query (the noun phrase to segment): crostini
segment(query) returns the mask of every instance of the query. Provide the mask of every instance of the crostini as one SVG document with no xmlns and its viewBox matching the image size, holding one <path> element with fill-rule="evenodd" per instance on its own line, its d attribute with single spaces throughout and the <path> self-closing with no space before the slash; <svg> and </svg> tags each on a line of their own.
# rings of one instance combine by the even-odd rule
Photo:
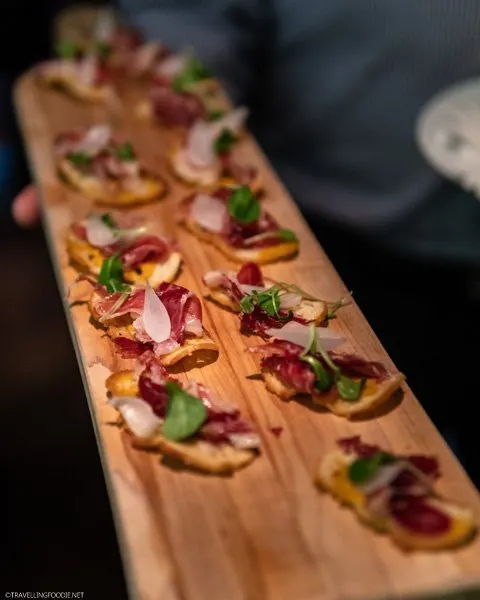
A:
<svg viewBox="0 0 480 600">
<path fill-rule="evenodd" d="M 368 361 L 354 354 L 342 353 L 335 350 L 345 341 L 342 337 L 326 328 L 317 328 L 315 324 L 305 325 L 292 321 L 278 329 L 267 329 L 266 334 L 274 339 L 269 343 L 251 348 L 251 352 L 261 356 L 260 363 L 261 372 L 267 388 L 282 399 L 289 399 L 299 395 L 309 395 L 314 403 L 326 408 L 337 416 L 351 418 L 361 415 L 368 415 L 391 398 L 394 393 L 400 389 L 405 379 L 404 375 L 400 373 L 391 374 L 382 363 Z"/>
<path fill-rule="evenodd" d="M 178 460 L 191 467 L 210 473 L 229 473 L 239 470 L 252 462 L 258 454 L 260 447 L 260 438 L 253 424 L 242 418 L 238 409 L 225 401 L 217 399 L 211 390 L 200 383 L 190 380 L 185 384 L 171 377 L 163 366 L 157 363 L 151 353 L 146 353 L 140 359 L 136 371 L 125 371 L 113 374 L 107 379 L 106 386 L 110 396 L 109 404 L 119 412 L 120 426 L 130 434 L 133 446 L 139 449 L 154 451 Z"/>
<path fill-rule="evenodd" d="M 167 127 L 180 128 L 190 128 L 196 120 L 213 118 L 220 112 L 228 110 L 229 102 L 219 82 L 215 79 L 207 68 L 194 56 L 185 53 L 164 55 L 161 60 L 157 61 L 152 71 L 152 80 L 148 98 L 137 105 L 136 110 L 137 116 L 144 120 L 157 120 Z"/>
<path fill-rule="evenodd" d="M 316 484 L 342 504 L 352 508 L 360 520 L 377 531 L 387 533 L 397 545 L 406 550 L 438 551 L 463 545 L 473 537 L 476 527 L 471 511 L 442 498 L 434 489 L 435 480 L 440 476 L 437 458 L 420 455 L 395 455 L 376 446 L 364 443 L 359 436 L 338 440 L 338 449 L 327 454 L 320 463 L 315 478 Z"/>
<path fill-rule="evenodd" d="M 75 43 L 63 42 L 58 51 L 60 57 L 42 62 L 35 68 L 35 72 L 40 82 L 48 86 L 60 89 L 72 97 L 83 102 L 96 104 L 101 103 L 109 103 L 113 106 L 116 98 L 111 77 L 105 57 L 98 53 L 91 52 L 87 53 Z"/>
<path fill-rule="evenodd" d="M 258 169 L 251 165 L 243 164 L 236 156 L 235 147 L 240 137 L 248 112 L 245 108 L 238 108 L 211 121 L 197 120 L 178 143 L 168 152 L 167 159 L 171 170 L 178 179 L 185 183 L 199 187 L 208 188 L 220 185 L 222 181 L 227 181 L 232 185 L 248 185 L 256 195 L 261 192 L 261 183 Z"/>
<path fill-rule="evenodd" d="M 105 261 L 88 304 L 92 319 L 105 328 L 107 334 L 123 357 L 130 358 L 137 357 L 150 349 L 162 364 L 169 366 L 189 356 L 201 351 L 209 351 L 218 352 L 218 346 L 205 329 L 202 320 L 202 307 L 199 299 L 193 292 L 181 286 L 171 283 L 163 282 L 154 289 L 148 283 L 145 288 L 130 286 L 120 278 L 121 266 L 115 255 Z"/>
<path fill-rule="evenodd" d="M 149 234 L 148 227 L 140 223 L 128 226 L 130 219 L 114 217 L 111 213 L 96 214 L 92 213 L 86 219 L 73 223 L 68 230 L 66 240 L 66 249 L 72 264 L 82 272 L 98 276 L 105 260 L 115 254 L 122 270 L 123 281 L 140 286 L 148 283 L 154 288 L 164 281 L 171 282 L 176 279 L 182 264 L 182 258 L 175 240 Z"/>
<path fill-rule="evenodd" d="M 329 320 L 335 318 L 338 310 L 349 303 L 346 298 L 336 302 L 328 302 L 317 298 L 293 284 L 271 280 L 264 276 L 259 266 L 255 263 L 249 262 L 242 265 L 238 272 L 216 270 L 207 272 L 202 279 L 203 283 L 209 288 L 209 297 L 218 304 L 240 314 L 241 326 L 242 331 L 254 333 L 266 337 L 265 332 L 269 329 L 283 327 L 287 322 L 294 321 L 304 324 L 314 323 L 319 326 L 328 325 Z"/>
<path fill-rule="evenodd" d="M 187 229 L 199 239 L 213 245 L 234 262 L 253 262 L 264 264 L 287 259 L 298 253 L 299 245 L 297 237 L 291 230 L 281 227 L 273 217 L 261 207 L 260 202 L 248 186 L 240 186 L 223 187 L 209 193 L 201 192 L 189 195 L 181 202 L 179 220 Z"/>
<path fill-rule="evenodd" d="M 86 130 L 76 130 L 60 134 L 56 139 L 54 145 L 58 173 L 61 180 L 81 192 L 87 197 L 99 204 L 118 207 L 127 207 L 151 202 L 162 198 L 167 190 L 165 182 L 157 175 L 151 173 L 141 164 L 130 142 L 119 142 L 114 139 L 110 127 L 106 125 L 96 125 Z"/>
</svg>

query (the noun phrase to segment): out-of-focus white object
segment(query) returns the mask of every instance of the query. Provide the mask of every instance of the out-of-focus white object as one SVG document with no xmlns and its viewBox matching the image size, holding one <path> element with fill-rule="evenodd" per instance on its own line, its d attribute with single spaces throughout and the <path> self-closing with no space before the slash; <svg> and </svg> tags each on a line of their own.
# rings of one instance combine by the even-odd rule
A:
<svg viewBox="0 0 480 600">
<path fill-rule="evenodd" d="M 446 177 L 455 181 L 466 190 L 472 192 L 480 200 L 480 78 L 475 78 L 457 84 L 440 93 L 427 103 L 421 112 L 416 127 L 416 138 L 420 149 L 426 159 L 432 167 Z"/>
</svg>

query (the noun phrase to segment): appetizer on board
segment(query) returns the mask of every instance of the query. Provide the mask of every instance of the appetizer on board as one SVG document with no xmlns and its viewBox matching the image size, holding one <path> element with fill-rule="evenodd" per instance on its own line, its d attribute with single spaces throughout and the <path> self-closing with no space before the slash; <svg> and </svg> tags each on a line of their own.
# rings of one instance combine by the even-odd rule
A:
<svg viewBox="0 0 480 600">
<path fill-rule="evenodd" d="M 183 383 L 171 377 L 163 366 L 157 363 L 153 356 L 148 352 L 140 357 L 136 371 L 125 371 L 113 374 L 107 379 L 106 386 L 110 395 L 109 404 L 121 414 L 121 425 L 131 435 L 134 448 L 157 451 L 166 456 L 181 460 L 186 465 L 212 473 L 226 473 L 238 470 L 252 462 L 257 455 L 260 447 L 260 438 L 253 424 L 244 419 L 237 408 L 224 400 L 217 399 L 213 392 L 202 384 L 192 380 Z"/>
<path fill-rule="evenodd" d="M 336 312 L 349 302 L 344 299 L 337 302 L 328 302 L 317 298 L 293 284 L 279 282 L 265 278 L 259 266 L 253 262 L 243 263 L 238 272 L 217 270 L 209 271 L 203 276 L 202 281 L 210 290 L 210 297 L 217 303 L 231 310 L 236 313 L 240 313 L 241 327 L 242 331 L 254 333 L 268 338 L 265 332 L 270 329 L 281 328 L 288 322 L 293 321 L 303 324 L 314 323 L 319 326 L 328 325 L 329 320 L 336 318 Z"/>
<path fill-rule="evenodd" d="M 236 157 L 235 146 L 240 137 L 248 112 L 245 108 L 239 108 L 208 121 L 200 119 L 195 122 L 185 135 L 181 141 L 174 146 L 167 156 L 168 163 L 175 176 L 185 183 L 207 188 L 227 182 L 233 185 L 247 185 L 257 194 L 262 190 L 258 171 L 254 166 L 242 164 L 240 159 Z"/>
<path fill-rule="evenodd" d="M 148 282 L 153 288 L 164 281 L 169 282 L 174 281 L 180 270 L 183 261 L 175 240 L 149 234 L 147 226 L 138 223 L 134 225 L 130 219 L 120 219 L 108 213 L 102 214 L 90 214 L 86 219 L 72 224 L 67 232 L 66 247 L 68 255 L 74 266 L 83 272 L 98 276 L 106 259 L 116 255 L 125 282 L 138 285 L 144 285 Z"/>
<path fill-rule="evenodd" d="M 299 242 L 293 231 L 281 227 L 273 217 L 261 207 L 260 202 L 248 186 L 221 187 L 212 192 L 200 192 L 189 195 L 180 204 L 180 222 L 199 239 L 213 245 L 234 262 L 253 262 L 265 264 L 290 258 L 298 252 Z"/>
<path fill-rule="evenodd" d="M 148 350 L 152 351 L 157 360 L 168 367 L 187 357 L 201 351 L 218 351 L 218 346 L 203 327 L 202 318 L 202 307 L 199 299 L 194 293 L 184 287 L 171 283 L 163 282 L 153 289 L 148 283 L 145 288 L 129 286 L 121 279 L 121 264 L 116 254 L 105 261 L 89 301 L 89 309 L 93 319 L 104 327 L 108 336 L 114 343 L 119 353 L 125 358 L 136 358 Z"/>
<path fill-rule="evenodd" d="M 87 103 L 107 103 L 115 100 L 114 90 L 105 56 L 100 52 L 85 52 L 81 47 L 74 43 L 64 42 L 59 49 L 57 58 L 40 63 L 36 68 L 36 73 L 40 81 L 48 86 L 60 89 L 72 97 Z"/>
<path fill-rule="evenodd" d="M 193 55 L 185 54 L 171 54 L 165 57 L 155 65 L 148 99 L 138 105 L 136 111 L 138 117 L 148 120 L 158 120 L 165 126 L 169 127 L 190 128 L 196 120 L 214 117 L 221 111 L 228 109 L 229 103 L 219 83 L 205 66 Z"/>
<path fill-rule="evenodd" d="M 310 395 L 314 404 L 323 406 L 338 416 L 349 418 L 370 413 L 388 400 L 400 388 L 405 378 L 401 373 L 391 374 L 383 364 L 366 360 L 357 355 L 338 352 L 334 350 L 342 344 L 345 340 L 327 328 L 318 328 L 313 324 L 306 326 L 292 320 L 280 329 L 269 329 L 265 333 L 273 338 L 271 343 L 251 348 L 250 351 L 259 355 L 261 372 L 267 388 L 282 399 L 289 399 L 298 395 Z"/>
<path fill-rule="evenodd" d="M 120 142 L 114 139 L 110 126 L 101 124 L 85 129 L 72 130 L 57 136 L 54 144 L 58 173 L 62 180 L 98 204 L 120 207 L 126 207 L 151 202 L 162 198 L 167 190 L 165 182 L 157 175 L 150 172 L 143 166 L 130 142 Z"/>
<path fill-rule="evenodd" d="M 397 545 L 406 550 L 440 550 L 460 546 L 471 539 L 476 529 L 471 511 L 441 497 L 433 487 L 440 474 L 437 458 L 420 455 L 397 455 L 383 450 L 377 446 L 364 443 L 360 437 L 351 437 L 337 441 L 338 449 L 327 454 L 320 463 L 315 479 L 318 486 L 329 493 L 341 503 L 353 509 L 361 521 L 378 531 L 387 533 Z"/>
</svg>

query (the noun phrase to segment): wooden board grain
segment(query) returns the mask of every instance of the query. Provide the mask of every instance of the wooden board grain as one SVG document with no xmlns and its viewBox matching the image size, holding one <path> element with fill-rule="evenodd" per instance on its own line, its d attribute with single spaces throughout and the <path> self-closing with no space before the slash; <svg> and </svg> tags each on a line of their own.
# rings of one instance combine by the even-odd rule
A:
<svg viewBox="0 0 480 600">
<path fill-rule="evenodd" d="M 437 595 L 469 585 L 480 591 L 480 538 L 461 550 L 434 555 L 401 553 L 386 537 L 376 535 L 359 524 L 351 512 L 340 507 L 329 497 L 318 493 L 311 480 L 320 457 L 332 448 L 338 436 L 362 435 L 365 439 L 398 452 L 434 453 L 439 456 L 444 474 L 439 487 L 448 496 L 472 507 L 480 521 L 479 495 L 407 386 L 405 396 L 399 407 L 373 420 L 350 422 L 293 401 L 285 403 L 267 392 L 262 381 L 251 376 L 258 372 L 254 360 L 244 349 L 259 341 L 239 335 L 237 317 L 207 301 L 203 301 L 205 325 L 221 347 L 217 360 L 200 368 L 187 359 L 178 370 L 210 385 L 220 396 L 235 402 L 261 429 L 263 449 L 261 457 L 250 466 L 231 477 L 206 476 L 164 465 L 157 457 L 133 450 L 111 423 L 116 414 L 106 403 L 104 382 L 110 372 L 132 364 L 115 356 L 110 342 L 89 321 L 87 307 L 80 302 L 88 298 L 89 285 L 75 287 L 70 300 L 78 300 L 71 309 L 65 300 L 65 308 L 83 376 L 102 458 L 131 595 L 142 600 L 368 600 L 431 592 Z M 64 249 L 64 235 L 71 221 L 84 217 L 92 205 L 57 182 L 51 145 L 55 135 L 70 128 L 111 119 L 102 107 L 85 107 L 56 92 L 39 88 L 30 73 L 18 81 L 14 97 L 35 180 L 41 192 L 45 230 L 62 295 L 75 276 Z M 138 91 L 125 94 L 126 111 L 114 123 L 118 130 L 130 138 L 148 165 L 169 180 L 170 193 L 166 199 L 134 211 L 154 222 L 154 232 L 176 234 L 186 260 L 179 282 L 204 297 L 206 291 L 199 280 L 207 269 L 233 267 L 216 249 L 202 245 L 175 224 L 175 205 L 189 190 L 169 176 L 163 159 L 174 133 L 135 120 L 132 108 Z M 347 291 L 290 197 L 278 180 L 252 138 L 242 141 L 242 151 L 260 167 L 267 188 L 266 206 L 280 222 L 295 230 L 301 241 L 301 254 L 293 261 L 264 268 L 268 277 L 293 282 L 323 298 L 338 299 Z M 333 326 L 345 335 L 352 349 L 369 358 L 390 361 L 356 305 L 346 308 Z M 278 439 L 269 428 L 282 427 L 284 432 Z"/>
</svg>

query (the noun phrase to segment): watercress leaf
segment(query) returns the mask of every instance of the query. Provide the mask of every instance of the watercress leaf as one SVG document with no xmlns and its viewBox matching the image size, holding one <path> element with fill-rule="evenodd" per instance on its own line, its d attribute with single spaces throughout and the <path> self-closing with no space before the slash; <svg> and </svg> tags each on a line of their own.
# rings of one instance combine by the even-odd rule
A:
<svg viewBox="0 0 480 600">
<path fill-rule="evenodd" d="M 243 312 L 247 314 L 253 312 L 255 306 L 255 302 L 254 297 L 255 296 L 249 295 L 243 297 L 240 301 L 240 306 Z"/>
<path fill-rule="evenodd" d="M 108 43 L 102 42 L 98 42 L 95 49 L 98 56 L 103 59 L 107 59 L 111 54 L 112 52 L 112 48 Z"/>
<path fill-rule="evenodd" d="M 88 166 L 91 162 L 91 158 L 88 154 L 81 152 L 70 152 L 66 157 L 74 166 L 79 167 L 83 167 Z"/>
<path fill-rule="evenodd" d="M 381 464 L 381 457 L 379 452 L 371 457 L 365 458 L 359 458 L 350 465 L 348 475 L 351 482 L 358 484 L 362 484 L 370 480 L 377 472 Z"/>
<path fill-rule="evenodd" d="M 216 109 L 215 110 L 211 110 L 208 114 L 208 120 L 211 121 L 216 121 L 223 117 L 225 114 L 225 110 Z"/>
<path fill-rule="evenodd" d="M 294 232 L 288 229 L 280 229 L 277 233 L 278 237 L 283 241 L 290 241 L 294 242 L 299 240 L 298 239 Z"/>
<path fill-rule="evenodd" d="M 338 391 L 341 398 L 348 401 L 357 401 L 360 397 L 362 391 L 366 381 L 366 378 L 362 378 L 361 380 L 357 381 L 350 378 L 338 372 L 335 379 L 336 386 Z"/>
<path fill-rule="evenodd" d="M 168 394 L 169 401 L 166 418 L 163 424 L 163 434 L 165 438 L 175 441 L 180 441 L 188 438 L 195 434 L 205 421 L 207 417 L 207 411 L 201 400 L 187 393 L 183 390 L 174 382 L 167 382 L 165 386 Z"/>
<path fill-rule="evenodd" d="M 261 211 L 260 203 L 255 197 L 250 188 L 243 184 L 233 191 L 228 201 L 228 209 L 229 213 L 233 218 L 241 223 L 246 224 L 253 223 L 260 217 Z"/>
<path fill-rule="evenodd" d="M 328 372 L 318 359 L 314 357 L 306 355 L 307 356 L 300 356 L 300 360 L 301 360 L 309 364 L 313 371 L 315 375 L 315 386 L 319 391 L 323 392 L 329 390 L 333 382 L 333 378 L 330 372 Z"/>
<path fill-rule="evenodd" d="M 227 129 L 223 129 L 219 136 L 217 138 L 214 143 L 214 150 L 217 155 L 225 154 L 229 152 L 237 140 L 238 139 L 231 131 Z"/>
<path fill-rule="evenodd" d="M 386 464 L 389 464 L 397 460 L 392 454 L 381 451 L 379 451 L 369 457 L 358 458 L 350 465 L 348 474 L 351 482 L 358 484 L 363 484 L 370 480 L 377 472 L 380 467 Z"/>
<path fill-rule="evenodd" d="M 112 293 L 119 291 L 126 291 L 121 287 L 125 285 L 123 279 L 123 267 L 118 254 L 114 254 L 103 261 L 98 280 L 99 283 L 106 286 L 107 290 Z"/>
<path fill-rule="evenodd" d="M 117 225 L 112 216 L 108 213 L 105 213 L 100 216 L 101 221 L 108 227 L 111 229 L 117 229 Z"/>
<path fill-rule="evenodd" d="M 79 49 L 78 45 L 71 41 L 63 41 L 58 45 L 57 50 L 57 54 L 60 58 L 65 59 L 74 59 L 79 53 Z"/>
<path fill-rule="evenodd" d="M 121 160 L 126 161 L 131 161 L 136 159 L 135 153 L 132 145 L 130 141 L 128 141 L 116 147 L 114 151 L 116 156 Z"/>
<path fill-rule="evenodd" d="M 210 78 L 212 76 L 210 71 L 196 58 L 192 57 L 188 62 L 183 70 L 174 77 L 172 84 L 173 90 L 178 93 L 181 93 L 185 91 L 192 85 L 199 81 Z"/>
</svg>

